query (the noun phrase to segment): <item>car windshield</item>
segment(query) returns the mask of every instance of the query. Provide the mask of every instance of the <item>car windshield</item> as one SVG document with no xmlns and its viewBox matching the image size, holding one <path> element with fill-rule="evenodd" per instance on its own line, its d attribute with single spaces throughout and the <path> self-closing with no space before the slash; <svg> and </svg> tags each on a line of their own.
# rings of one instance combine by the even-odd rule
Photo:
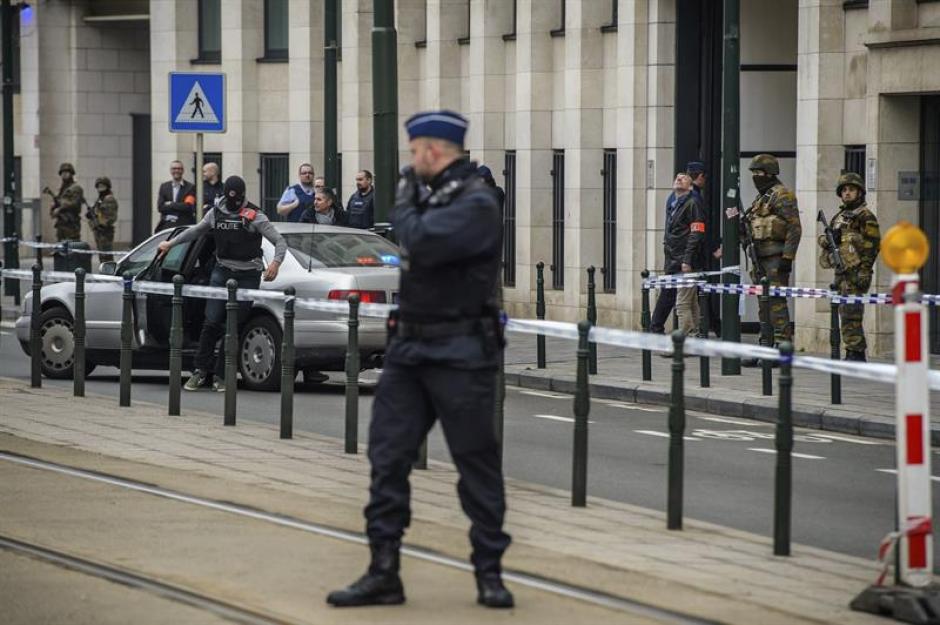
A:
<svg viewBox="0 0 940 625">
<path fill-rule="evenodd" d="M 372 266 L 399 266 L 399 251 L 397 247 L 382 237 L 370 234 L 365 234 L 338 232 L 305 232 L 303 233 L 285 233 L 284 236 L 290 251 L 300 264 L 306 268 L 365 267 Z"/>
</svg>

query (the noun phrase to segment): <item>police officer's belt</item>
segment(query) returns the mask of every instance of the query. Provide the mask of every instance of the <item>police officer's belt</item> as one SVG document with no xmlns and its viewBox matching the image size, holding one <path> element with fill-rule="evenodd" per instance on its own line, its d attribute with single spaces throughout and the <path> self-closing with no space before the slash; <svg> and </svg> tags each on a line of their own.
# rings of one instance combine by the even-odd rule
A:
<svg viewBox="0 0 940 625">
<path fill-rule="evenodd" d="M 495 322 L 490 318 L 474 318 L 464 320 L 443 322 L 423 323 L 398 320 L 396 324 L 397 335 L 404 338 L 430 339 L 481 334 L 488 326 L 492 326 Z"/>
</svg>

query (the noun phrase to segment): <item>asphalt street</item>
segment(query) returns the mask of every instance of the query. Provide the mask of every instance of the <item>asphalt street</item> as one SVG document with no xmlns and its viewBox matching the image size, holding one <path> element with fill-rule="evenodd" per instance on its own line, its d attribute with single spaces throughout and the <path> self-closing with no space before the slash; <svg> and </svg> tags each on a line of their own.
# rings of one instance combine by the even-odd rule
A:
<svg viewBox="0 0 940 625">
<path fill-rule="evenodd" d="M 895 478 L 895 445 L 886 441 L 798 428 L 794 456 L 793 541 L 863 557 L 874 557 L 879 541 L 894 527 Z M 685 516 L 770 536 L 772 532 L 775 458 L 772 425 L 736 418 L 690 412 L 687 420 L 685 490 Z M 591 402 L 589 449 L 589 495 L 665 511 L 668 436 L 667 411 L 663 407 L 600 400 Z M 572 397 L 567 395 L 509 387 L 505 407 L 504 463 L 507 476 L 563 489 L 570 488 L 572 444 Z M 298 382 L 295 397 L 295 429 L 341 438 L 344 430 L 344 396 L 339 373 L 328 384 L 307 386 Z M 238 392 L 238 419 L 273 423 L 279 422 L 279 403 L 277 394 L 242 391 Z M 29 362 L 7 327 L 0 330 L 0 376 L 29 380 Z M 158 403 L 166 402 L 167 384 L 166 372 L 136 372 L 134 376 L 133 399 Z M 207 392 L 183 393 L 182 409 L 215 412 L 222 423 L 223 395 Z M 118 371 L 113 368 L 99 368 L 88 378 L 87 392 L 118 397 Z M 360 400 L 360 440 L 367 440 L 372 390 L 363 387 Z M 440 429 L 435 427 L 430 439 L 430 457 L 440 460 L 449 460 Z M 44 384 L 71 387 L 71 381 L 44 380 Z M 375 380 L 375 372 L 364 372 L 363 380 Z M 934 511 L 938 493 L 934 491 Z"/>
</svg>

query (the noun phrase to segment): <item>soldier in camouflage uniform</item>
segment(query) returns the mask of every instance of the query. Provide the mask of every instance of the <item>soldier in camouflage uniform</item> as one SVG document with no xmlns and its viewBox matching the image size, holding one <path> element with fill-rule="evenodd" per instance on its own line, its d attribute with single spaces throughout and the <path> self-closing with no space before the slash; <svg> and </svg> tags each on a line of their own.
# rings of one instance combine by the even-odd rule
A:
<svg viewBox="0 0 940 625">
<path fill-rule="evenodd" d="M 98 198 L 94 205 L 90 206 L 86 215 L 94 235 L 100 263 L 112 260 L 113 256 L 102 252 L 109 252 L 113 250 L 113 243 L 118 204 L 111 188 L 111 180 L 107 177 L 98 177 L 95 182 L 95 187 L 98 193 Z"/>
<path fill-rule="evenodd" d="M 839 293 L 843 295 L 861 295 L 867 293 L 871 285 L 873 269 L 880 247 L 880 230 L 877 218 L 866 206 L 864 184 L 858 173 L 844 173 L 839 179 L 836 192 L 843 202 L 831 223 L 834 239 L 839 250 L 843 266 L 841 271 L 837 268 L 830 244 L 825 234 L 819 235 L 820 263 L 822 268 L 836 268 L 834 282 Z M 846 360 L 866 362 L 866 341 L 862 325 L 864 309 L 864 304 L 840 304 L 839 308 L 842 336 Z"/>
<path fill-rule="evenodd" d="M 44 191 L 53 196 L 53 203 L 50 211 L 56 233 L 57 241 L 78 241 L 81 237 L 81 208 L 84 201 L 83 188 L 74 181 L 75 169 L 71 163 L 65 162 L 60 165 L 59 172 L 62 182 L 59 192 L 53 195 L 47 186 Z"/>
<path fill-rule="evenodd" d="M 777 159 L 770 154 L 759 154 L 751 160 L 749 167 L 759 194 L 749 209 L 742 217 L 741 228 L 749 233 L 758 265 L 751 268 L 751 278 L 757 284 L 764 276 L 768 277 L 771 286 L 788 286 L 793 262 L 796 255 L 802 231 L 796 197 L 794 193 L 782 184 L 778 178 L 779 166 Z M 773 344 L 792 339 L 787 301 L 785 297 L 770 297 L 767 307 L 761 302 L 760 319 L 768 321 L 773 329 Z M 756 361 L 744 361 L 746 365 L 756 365 Z"/>
</svg>

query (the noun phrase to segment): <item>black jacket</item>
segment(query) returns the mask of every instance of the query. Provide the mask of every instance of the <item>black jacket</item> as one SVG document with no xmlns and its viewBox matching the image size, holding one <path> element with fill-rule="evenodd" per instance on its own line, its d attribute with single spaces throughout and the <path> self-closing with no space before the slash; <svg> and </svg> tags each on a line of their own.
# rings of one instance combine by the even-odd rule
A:
<svg viewBox="0 0 940 625">
<path fill-rule="evenodd" d="M 215 202 L 217 198 L 223 196 L 223 182 L 220 180 L 214 185 L 204 181 L 203 188 L 203 214 L 215 206 Z"/>
<path fill-rule="evenodd" d="M 168 228 L 183 225 L 191 225 L 196 223 L 196 199 L 195 186 L 190 182 L 183 179 L 177 199 L 173 197 L 173 181 L 163 182 L 159 187 L 156 207 L 161 216 L 156 228 L 155 232 Z"/>
<path fill-rule="evenodd" d="M 701 206 L 692 193 L 689 193 L 679 200 L 674 209 L 670 211 L 669 204 L 674 196 L 670 196 L 667 205 L 664 233 L 665 268 L 667 272 L 679 272 L 683 263 L 690 265 L 693 270 L 701 270 L 704 266 L 705 216 Z"/>
<path fill-rule="evenodd" d="M 335 205 L 333 207 L 333 222 L 328 225 L 344 226 L 348 226 L 348 214 L 341 206 Z M 302 223 L 308 223 L 317 224 L 315 209 L 308 208 L 301 216 L 299 221 Z"/>
<path fill-rule="evenodd" d="M 374 187 L 367 193 L 363 194 L 357 189 L 350 197 L 346 207 L 346 212 L 348 216 L 348 225 L 353 228 L 368 229 L 374 225 Z"/>
</svg>

